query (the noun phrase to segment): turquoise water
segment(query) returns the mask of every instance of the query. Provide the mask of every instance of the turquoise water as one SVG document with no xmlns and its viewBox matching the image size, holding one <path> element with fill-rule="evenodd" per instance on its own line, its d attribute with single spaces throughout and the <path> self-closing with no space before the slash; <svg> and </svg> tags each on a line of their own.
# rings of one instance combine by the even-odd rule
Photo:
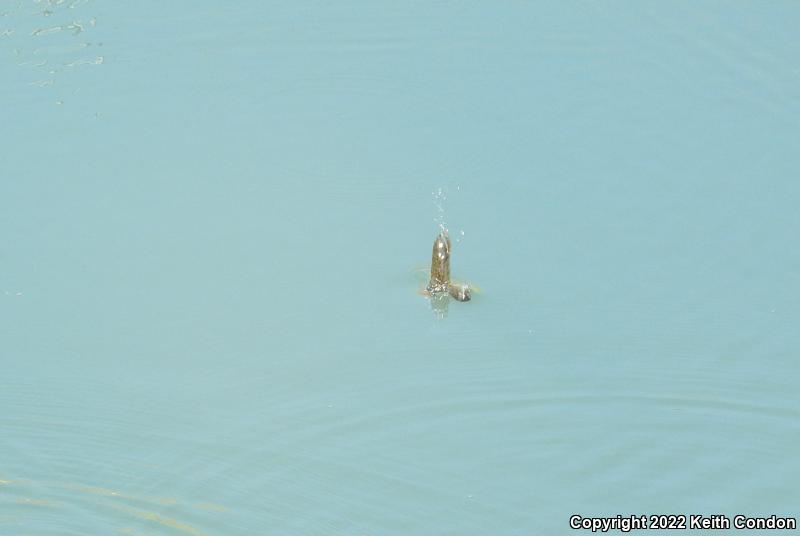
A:
<svg viewBox="0 0 800 536">
<path fill-rule="evenodd" d="M 800 515 L 800 367 L 797 354 L 800 341 L 800 150 L 800 7 L 794 2 L 551 3 L 399 2 L 144 2 L 0 0 L 0 366 L 0 534 L 75 534 L 194 535 L 502 535 L 569 534 L 568 517 L 655 514 Z M 440 223 L 453 235 L 453 274 L 482 287 L 481 295 L 438 311 L 416 291 Z"/>
</svg>

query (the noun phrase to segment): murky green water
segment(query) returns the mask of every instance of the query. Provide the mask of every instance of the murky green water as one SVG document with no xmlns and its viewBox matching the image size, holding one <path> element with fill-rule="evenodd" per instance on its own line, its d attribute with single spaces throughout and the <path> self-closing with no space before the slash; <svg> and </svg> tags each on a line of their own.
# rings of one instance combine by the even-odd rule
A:
<svg viewBox="0 0 800 536">
<path fill-rule="evenodd" d="M 796 3 L 535 3 L 407 2 L 195 3 L 0 0 L 0 534 L 497 535 L 569 534 L 568 517 L 666 513 L 799 516 L 800 203 L 800 9 Z M 470 303 L 450 303 L 443 320 L 418 290 L 414 269 L 426 264 L 441 219 L 454 237 L 453 273 L 484 289 Z"/>
</svg>

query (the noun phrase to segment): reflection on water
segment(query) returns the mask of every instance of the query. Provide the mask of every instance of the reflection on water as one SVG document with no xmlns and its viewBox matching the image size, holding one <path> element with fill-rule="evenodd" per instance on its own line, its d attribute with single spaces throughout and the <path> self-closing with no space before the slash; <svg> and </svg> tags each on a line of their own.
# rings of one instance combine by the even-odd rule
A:
<svg viewBox="0 0 800 536">
<path fill-rule="evenodd" d="M 44 98 L 51 98 L 58 104 L 63 104 L 64 99 L 80 89 L 80 85 L 70 71 L 82 66 L 95 66 L 103 63 L 102 43 L 92 41 L 92 34 L 98 22 L 96 17 L 92 15 L 93 3 L 88 0 L 41 0 L 13 1 L 5 0 L 0 5 L 0 57 L 7 62 L 13 63 L 26 71 L 27 85 L 38 88 L 52 88 L 52 94 Z"/>
<path fill-rule="evenodd" d="M 431 308 L 437 319 L 443 319 L 448 315 L 450 298 L 449 294 L 438 293 L 432 295 L 429 297 Z"/>
<path fill-rule="evenodd" d="M 107 524 L 126 534 L 140 534 L 139 529 L 129 526 L 132 520 L 145 520 L 152 528 L 166 527 L 182 533 L 198 536 L 208 533 L 187 522 L 176 519 L 157 511 L 158 508 L 168 508 L 172 515 L 182 514 L 191 518 L 191 510 L 200 510 L 208 512 L 226 512 L 226 507 L 206 503 L 189 505 L 183 504 L 175 498 L 143 497 L 109 489 L 64 483 L 38 482 L 22 480 L 0 480 L 3 493 L 1 504 L 8 506 L 18 505 L 17 515 L 9 517 L 3 521 L 11 525 L 24 526 L 31 523 L 31 519 L 42 516 L 39 508 L 48 509 L 48 517 L 61 517 L 63 523 L 78 510 L 89 513 L 92 517 L 104 518 L 103 524 Z"/>
<path fill-rule="evenodd" d="M 736 11 L 701 2 L 666 8 L 632 2 L 617 10 L 587 4 L 321 3 L 194 4 L 0 0 L 0 60 L 4 125 L 0 151 L 0 534 L 253 535 L 566 534 L 569 516 L 654 513 L 797 514 L 800 430 L 798 348 L 800 250 L 793 246 L 798 232 L 798 39 L 799 11 L 767 3 Z M 438 229 L 449 229 L 454 238 L 453 277 L 485 285 L 488 292 L 465 304 L 414 294 L 428 283 L 430 265 L 410 277 L 408 268 L 427 260 Z"/>
</svg>

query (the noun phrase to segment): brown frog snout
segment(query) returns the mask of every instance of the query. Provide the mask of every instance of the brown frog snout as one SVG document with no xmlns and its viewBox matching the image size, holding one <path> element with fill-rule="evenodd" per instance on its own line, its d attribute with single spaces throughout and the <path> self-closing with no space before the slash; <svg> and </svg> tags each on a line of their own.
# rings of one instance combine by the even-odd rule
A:
<svg viewBox="0 0 800 536">
<path fill-rule="evenodd" d="M 455 299 L 459 301 L 469 301 L 471 298 L 471 292 L 468 285 L 451 284 L 450 277 L 450 265 L 451 243 L 449 238 L 444 231 L 438 235 L 433 244 L 430 280 L 427 286 L 427 291 L 433 294 L 448 293 Z"/>
</svg>

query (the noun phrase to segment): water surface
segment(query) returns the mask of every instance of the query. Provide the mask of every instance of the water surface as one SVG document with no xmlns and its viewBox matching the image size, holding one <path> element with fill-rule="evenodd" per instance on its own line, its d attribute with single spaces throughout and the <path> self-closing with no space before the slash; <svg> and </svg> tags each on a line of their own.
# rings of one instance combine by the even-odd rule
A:
<svg viewBox="0 0 800 536">
<path fill-rule="evenodd" d="M 568 534 L 568 516 L 669 513 L 798 515 L 800 260 L 799 237 L 800 11 L 794 3 L 541 3 L 415 2 L 195 3 L 1 0 L 0 5 L 0 366 L 0 531 L 4 534 L 252 535 Z M 454 235 L 453 273 L 485 290 L 470 303 L 451 303 L 443 320 L 418 293 L 414 269 L 429 261 L 431 244 L 442 220 Z"/>
</svg>

